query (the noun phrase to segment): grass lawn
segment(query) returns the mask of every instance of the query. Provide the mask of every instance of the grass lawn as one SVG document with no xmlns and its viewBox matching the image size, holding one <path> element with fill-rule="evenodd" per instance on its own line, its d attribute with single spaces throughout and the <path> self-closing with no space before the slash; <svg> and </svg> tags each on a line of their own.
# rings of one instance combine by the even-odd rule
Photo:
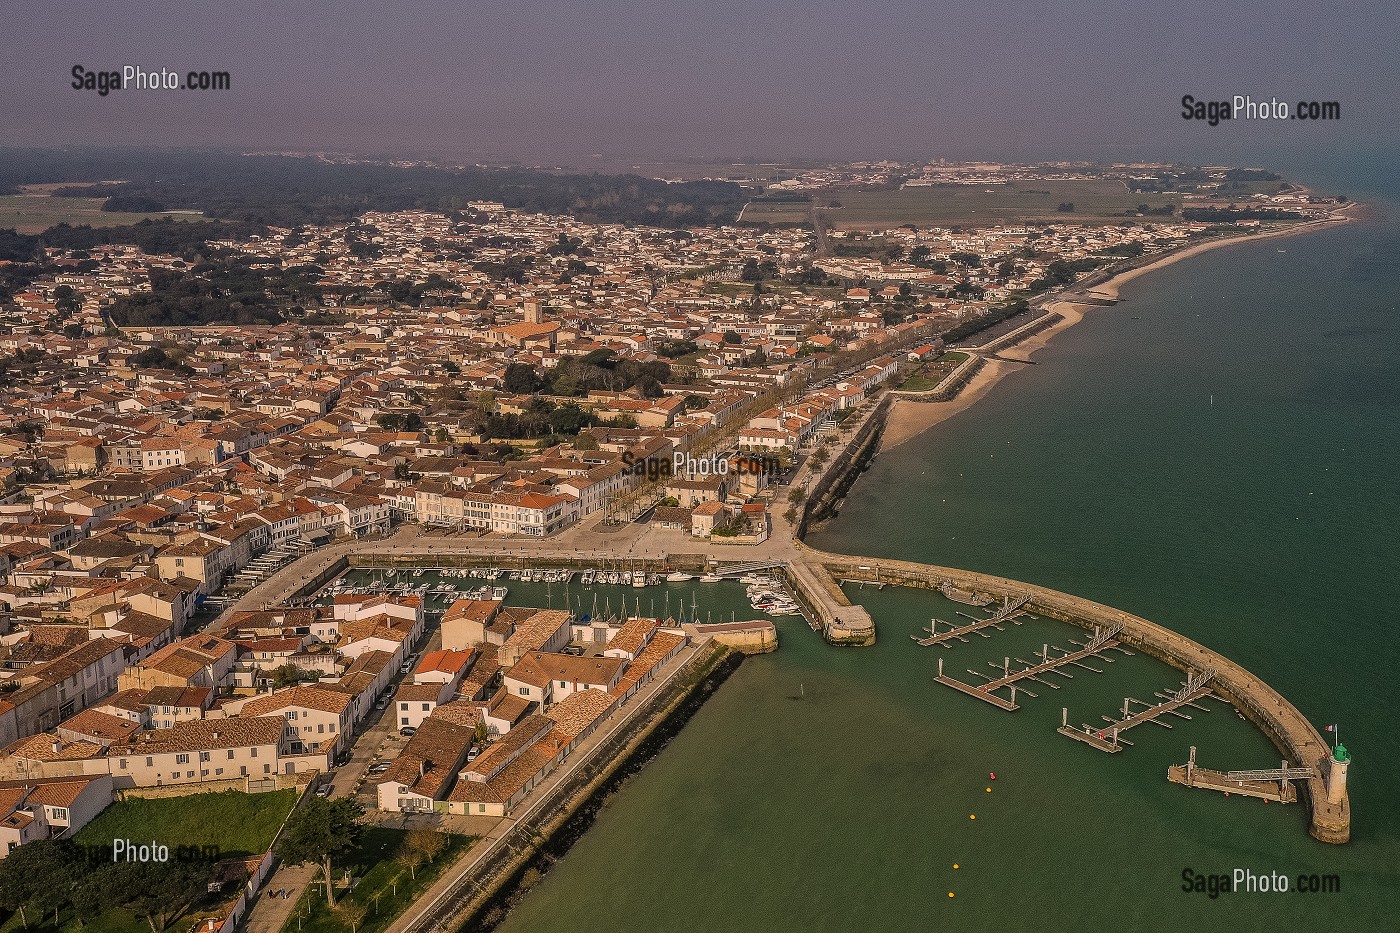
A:
<svg viewBox="0 0 1400 933">
<path fill-rule="evenodd" d="M 150 933 L 150 927 L 145 919 L 123 909 L 110 909 L 81 925 L 73 913 L 65 910 L 59 914 L 59 922 L 56 927 L 52 913 L 41 919 L 30 913 L 28 931 L 34 933 L 41 931 L 55 931 L 59 933 Z M 25 929 L 17 912 L 0 926 L 0 933 L 25 933 Z M 177 918 L 167 930 L 172 932 L 182 928 L 183 924 Z"/>
<path fill-rule="evenodd" d="M 74 840 L 83 845 L 110 847 L 112 839 L 123 838 L 138 842 L 156 841 L 166 846 L 216 846 L 223 857 L 260 855 L 265 852 L 296 801 L 296 790 L 288 789 L 261 794 L 247 794 L 235 790 L 167 798 L 132 798 L 113 804 L 77 834 Z"/>
<path fill-rule="evenodd" d="M 476 838 L 446 833 L 447 846 L 435 860 L 418 868 L 415 879 L 395 858 L 407 834 L 405 830 L 373 827 L 367 829 L 357 849 L 347 858 L 338 860 L 333 867 L 338 878 L 347 866 L 359 880 L 353 892 L 347 894 L 340 890 L 338 904 L 348 900 L 367 908 L 366 920 L 358 925 L 358 933 L 376 933 L 383 930 L 463 852 Z M 283 929 L 285 933 L 350 933 L 350 926 L 327 907 L 320 883 L 307 889 L 298 900 L 297 911 L 302 917 L 300 927 L 295 913 Z"/>
</svg>

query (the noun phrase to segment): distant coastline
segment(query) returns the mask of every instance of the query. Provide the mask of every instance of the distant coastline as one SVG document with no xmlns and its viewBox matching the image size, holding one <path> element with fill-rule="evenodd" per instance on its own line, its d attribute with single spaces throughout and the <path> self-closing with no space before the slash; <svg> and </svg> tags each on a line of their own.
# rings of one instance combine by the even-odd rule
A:
<svg viewBox="0 0 1400 933">
<path fill-rule="evenodd" d="M 1015 344 L 1018 357 L 1027 359 L 1050 342 L 1053 337 L 1080 322 L 1095 304 L 1077 297 L 1117 299 L 1122 286 L 1138 277 L 1217 248 L 1269 239 L 1290 237 L 1341 225 L 1358 219 L 1350 212 L 1362 209 L 1353 203 L 1340 208 L 1327 218 L 1251 235 L 1215 239 L 1182 247 L 1149 258 L 1141 264 L 1125 270 L 1097 285 L 1085 287 L 1070 286 L 1066 295 L 1049 300 L 1042 306 L 1045 313 L 1058 313 L 1061 319 Z M 925 433 L 940 423 L 969 408 L 988 393 L 995 384 L 1022 364 L 992 356 L 955 396 L 947 401 L 933 402 L 898 400 L 892 405 L 886 419 L 880 451 L 891 449 Z"/>
</svg>

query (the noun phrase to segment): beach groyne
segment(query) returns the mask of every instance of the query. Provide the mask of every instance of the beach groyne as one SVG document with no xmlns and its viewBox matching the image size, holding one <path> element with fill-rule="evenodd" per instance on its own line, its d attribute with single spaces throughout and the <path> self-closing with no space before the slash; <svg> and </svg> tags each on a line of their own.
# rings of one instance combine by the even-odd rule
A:
<svg viewBox="0 0 1400 933">
<path fill-rule="evenodd" d="M 1281 694 L 1240 665 L 1197 642 L 1141 617 L 1077 596 L 1033 584 L 983 573 L 898 560 L 850 556 L 806 549 L 806 560 L 823 568 L 831 577 L 933 589 L 950 582 L 956 588 L 996 599 L 1030 597 L 1030 610 L 1091 630 L 1095 627 L 1119 626 L 1118 640 L 1189 674 L 1209 669 L 1214 672 L 1213 689 L 1258 727 L 1292 763 L 1316 769 L 1317 774 L 1305 781 L 1311 808 L 1310 833 L 1327 843 L 1344 843 L 1350 839 L 1350 803 L 1344 788 L 1330 800 L 1327 785 L 1331 750 L 1316 728 Z"/>
</svg>

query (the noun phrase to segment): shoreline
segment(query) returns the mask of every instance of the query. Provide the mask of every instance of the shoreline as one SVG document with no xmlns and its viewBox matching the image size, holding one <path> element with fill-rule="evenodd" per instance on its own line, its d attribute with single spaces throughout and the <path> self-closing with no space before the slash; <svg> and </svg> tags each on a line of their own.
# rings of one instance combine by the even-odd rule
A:
<svg viewBox="0 0 1400 933">
<path fill-rule="evenodd" d="M 1251 235 L 1216 239 L 1179 248 L 1116 274 L 1102 283 L 1081 289 L 1071 285 L 1064 296 L 1051 299 L 1042 306 L 1046 313 L 1060 313 L 1061 320 L 1013 345 L 1027 359 L 1047 345 L 1053 336 L 1070 328 L 1084 319 L 1089 309 L 1097 307 L 1092 301 L 1081 300 L 1077 297 L 1118 299 L 1120 288 L 1139 277 L 1212 250 L 1242 243 L 1295 236 L 1352 222 L 1356 219 L 1346 213 L 1353 205 L 1348 205 L 1326 219 Z M 898 399 L 893 403 L 887 416 L 879 451 L 884 452 L 917 437 L 976 403 L 1007 375 L 1024 365 L 996 358 L 994 354 L 953 399 L 939 403 Z"/>
</svg>

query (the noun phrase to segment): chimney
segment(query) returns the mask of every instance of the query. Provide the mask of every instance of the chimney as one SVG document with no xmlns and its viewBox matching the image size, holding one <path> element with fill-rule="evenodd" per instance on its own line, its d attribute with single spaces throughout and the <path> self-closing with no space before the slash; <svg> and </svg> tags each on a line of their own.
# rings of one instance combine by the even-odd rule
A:
<svg viewBox="0 0 1400 933">
<path fill-rule="evenodd" d="M 56 738 L 53 742 L 51 747 L 54 754 L 57 754 L 61 751 L 62 745 L 61 741 Z"/>
</svg>

